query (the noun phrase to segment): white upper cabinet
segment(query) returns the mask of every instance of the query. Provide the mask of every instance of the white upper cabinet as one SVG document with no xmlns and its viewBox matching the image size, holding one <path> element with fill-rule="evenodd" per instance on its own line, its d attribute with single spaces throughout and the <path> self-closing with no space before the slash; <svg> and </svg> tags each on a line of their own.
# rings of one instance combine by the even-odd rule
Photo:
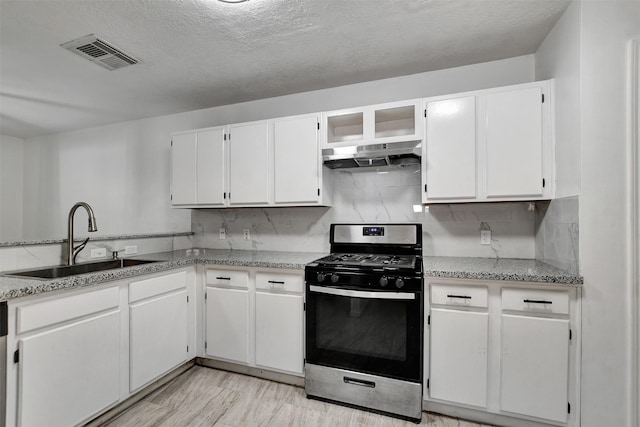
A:
<svg viewBox="0 0 640 427">
<path fill-rule="evenodd" d="M 405 101 L 360 107 L 323 113 L 322 124 L 321 149 L 344 146 L 364 145 L 406 141 L 421 140 L 423 135 L 421 113 L 420 100 L 409 100 Z"/>
<path fill-rule="evenodd" d="M 426 154 L 422 159 L 426 176 L 427 188 L 425 188 L 428 198 L 433 200 L 454 198 L 467 199 L 476 198 L 476 109 L 474 95 L 465 97 L 440 100 L 426 103 Z"/>
<path fill-rule="evenodd" d="M 330 204 L 331 173 L 323 168 L 318 143 L 320 113 L 254 122 L 181 132 L 172 135 L 172 206 L 180 208 L 201 207 L 303 206 L 326 206 Z"/>
<path fill-rule="evenodd" d="M 269 199 L 270 153 L 271 155 L 269 128 L 269 122 L 258 122 L 256 123 L 239 124 L 229 126 L 229 197 L 230 205 L 267 204 Z"/>
<path fill-rule="evenodd" d="M 225 202 L 225 179 L 226 169 L 224 135 L 224 127 L 218 127 L 177 133 L 172 136 L 172 175 L 171 198 L 173 207 L 208 206 L 222 206 Z"/>
<path fill-rule="evenodd" d="M 551 199 L 554 195 L 554 146 L 551 115 L 551 80 L 453 95 L 425 99 L 426 135 L 422 158 L 423 203 L 440 203 Z"/>
<path fill-rule="evenodd" d="M 197 203 L 196 198 L 196 170 L 195 165 L 197 156 L 196 151 L 196 132 L 188 132 L 190 133 L 177 134 L 173 135 L 171 145 L 172 149 L 171 176 L 171 197 L 172 205 L 176 206 L 185 205 L 193 205 Z"/>
<path fill-rule="evenodd" d="M 543 104 L 542 99 L 543 87 L 533 87 L 488 94 L 486 98 L 486 198 L 522 196 L 530 196 L 539 197 L 543 195 L 543 138 L 542 131 L 543 123 L 542 110 Z"/>
<path fill-rule="evenodd" d="M 278 119 L 274 123 L 274 199 L 276 204 L 282 204 L 302 202 L 310 203 L 319 202 L 322 173 L 322 164 L 318 152 L 318 115 L 309 115 L 290 118 Z"/>
</svg>

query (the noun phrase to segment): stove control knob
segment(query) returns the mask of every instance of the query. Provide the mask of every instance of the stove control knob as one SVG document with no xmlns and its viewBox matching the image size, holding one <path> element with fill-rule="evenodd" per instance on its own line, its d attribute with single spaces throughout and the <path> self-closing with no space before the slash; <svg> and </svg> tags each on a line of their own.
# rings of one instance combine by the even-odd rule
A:
<svg viewBox="0 0 640 427">
<path fill-rule="evenodd" d="M 339 276 L 336 274 L 332 274 L 331 277 L 331 282 L 333 283 L 337 283 L 339 279 Z"/>
<path fill-rule="evenodd" d="M 404 285 L 404 280 L 402 278 L 398 277 L 395 282 L 396 287 L 398 288 L 402 288 Z"/>
<path fill-rule="evenodd" d="M 379 283 L 381 287 L 386 287 L 388 283 L 388 278 L 385 276 L 384 276 L 379 279 Z"/>
<path fill-rule="evenodd" d="M 317 276 L 317 281 L 320 283 L 324 281 L 326 277 L 326 274 L 324 273 L 318 273 Z"/>
</svg>

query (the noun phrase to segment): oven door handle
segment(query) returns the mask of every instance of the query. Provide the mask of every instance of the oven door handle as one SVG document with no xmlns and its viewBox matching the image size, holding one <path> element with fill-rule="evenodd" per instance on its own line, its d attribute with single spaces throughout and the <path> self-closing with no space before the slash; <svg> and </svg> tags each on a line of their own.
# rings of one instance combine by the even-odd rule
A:
<svg viewBox="0 0 640 427">
<path fill-rule="evenodd" d="M 399 300 L 416 300 L 416 293 L 384 292 L 369 292 L 350 290 L 340 289 L 310 285 L 309 287 L 310 291 L 320 293 L 341 296 L 361 298 L 376 299 Z"/>
</svg>

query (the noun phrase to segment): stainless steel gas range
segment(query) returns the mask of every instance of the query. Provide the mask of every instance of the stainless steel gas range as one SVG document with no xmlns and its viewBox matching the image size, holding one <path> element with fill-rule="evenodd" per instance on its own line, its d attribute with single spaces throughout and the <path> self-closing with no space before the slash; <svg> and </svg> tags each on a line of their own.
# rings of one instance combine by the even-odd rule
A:
<svg viewBox="0 0 640 427">
<path fill-rule="evenodd" d="M 361 407 L 418 422 L 421 418 L 422 397 L 423 299 L 422 234 L 421 224 L 332 224 L 330 230 L 331 254 L 307 265 L 305 269 L 306 295 L 306 345 L 305 390 L 308 397 Z"/>
</svg>

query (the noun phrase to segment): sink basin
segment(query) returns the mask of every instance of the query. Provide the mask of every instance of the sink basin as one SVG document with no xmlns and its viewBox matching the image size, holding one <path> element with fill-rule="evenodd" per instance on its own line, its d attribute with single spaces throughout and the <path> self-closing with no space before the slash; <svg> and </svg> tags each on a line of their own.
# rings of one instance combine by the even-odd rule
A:
<svg viewBox="0 0 640 427">
<path fill-rule="evenodd" d="M 7 276 L 14 276 L 45 279 L 51 279 L 71 276 L 81 274 L 110 270 L 150 263 L 157 262 L 152 260 L 134 259 L 117 259 L 107 261 L 77 264 L 69 266 L 67 265 L 42 268 L 32 270 L 12 272 L 3 274 Z"/>
</svg>

